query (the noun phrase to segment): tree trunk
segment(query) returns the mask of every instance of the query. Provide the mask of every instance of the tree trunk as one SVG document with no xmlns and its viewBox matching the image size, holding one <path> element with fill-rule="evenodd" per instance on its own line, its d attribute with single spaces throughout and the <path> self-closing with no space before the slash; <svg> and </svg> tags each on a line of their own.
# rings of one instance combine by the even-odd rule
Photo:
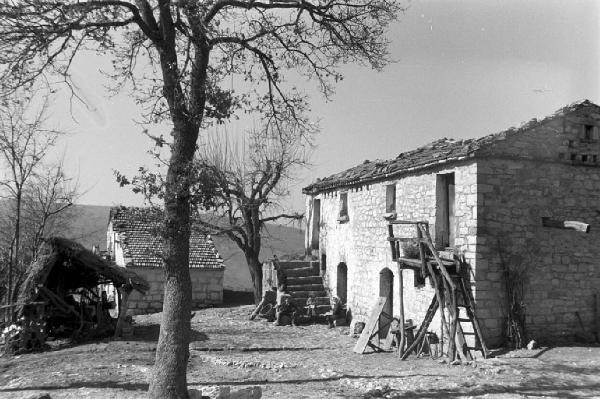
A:
<svg viewBox="0 0 600 399">
<path fill-rule="evenodd" d="M 262 268 L 262 263 L 255 257 L 251 256 L 247 256 L 246 259 L 249 269 L 252 280 L 254 290 L 254 294 L 255 304 L 261 303 L 262 295 L 262 285 L 263 281 Z"/>
<path fill-rule="evenodd" d="M 14 273 L 19 263 L 20 228 L 21 214 L 21 208 L 22 194 L 20 186 L 17 187 L 16 203 L 16 207 L 15 224 L 13 244 L 15 246 L 11 246 L 9 263 L 8 274 L 8 279 L 7 304 L 12 304 L 14 300 L 12 298 L 16 295 L 13 291 L 13 279 Z"/>
<path fill-rule="evenodd" d="M 168 171 L 165 195 L 165 215 L 163 237 L 163 250 L 165 274 L 163 309 L 152 380 L 150 385 L 149 396 L 156 399 L 188 398 L 186 373 L 189 356 L 190 319 L 191 309 L 191 282 L 189 270 L 190 206 L 189 187 L 189 164 L 192 159 L 198 132 L 190 131 L 174 131 L 175 140 Z"/>
</svg>

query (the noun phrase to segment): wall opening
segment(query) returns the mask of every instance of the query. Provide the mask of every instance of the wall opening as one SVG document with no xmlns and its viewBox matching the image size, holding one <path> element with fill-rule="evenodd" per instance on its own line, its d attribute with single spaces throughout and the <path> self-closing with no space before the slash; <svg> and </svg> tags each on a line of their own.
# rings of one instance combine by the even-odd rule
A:
<svg viewBox="0 0 600 399">
<path fill-rule="evenodd" d="M 393 315 L 393 282 L 394 278 L 393 273 L 390 269 L 384 268 L 380 273 L 380 279 L 379 296 L 387 298 L 386 304 L 381 311 L 389 315 Z M 389 329 L 389 325 L 384 328 L 380 330 L 379 338 L 386 338 Z M 381 326 L 390 322 L 389 318 L 387 317 L 380 316 L 379 322 Z"/>
<path fill-rule="evenodd" d="M 344 193 L 340 193 L 339 212 L 338 221 L 341 222 L 346 222 L 349 220 L 348 213 L 348 193 L 346 192 L 342 192 Z"/>
<path fill-rule="evenodd" d="M 347 271 L 347 265 L 342 262 L 338 264 L 337 271 L 337 281 L 336 292 L 342 303 L 347 304 L 347 288 L 348 284 Z"/>
<path fill-rule="evenodd" d="M 392 213 L 396 212 L 396 185 L 394 184 L 392 185 L 387 185 L 386 188 L 386 213 Z"/>
<path fill-rule="evenodd" d="M 454 246 L 455 238 L 455 173 L 438 174 L 436 178 L 436 214 L 435 237 L 436 248 L 441 249 Z"/>
<path fill-rule="evenodd" d="M 320 230 L 320 213 L 321 203 L 320 199 L 313 199 L 312 231 L 311 244 L 311 249 L 315 250 L 319 250 Z"/>
<path fill-rule="evenodd" d="M 586 142 L 594 142 L 598 140 L 598 130 L 596 126 L 587 124 L 582 127 L 584 128 L 583 129 L 582 140 Z"/>
</svg>

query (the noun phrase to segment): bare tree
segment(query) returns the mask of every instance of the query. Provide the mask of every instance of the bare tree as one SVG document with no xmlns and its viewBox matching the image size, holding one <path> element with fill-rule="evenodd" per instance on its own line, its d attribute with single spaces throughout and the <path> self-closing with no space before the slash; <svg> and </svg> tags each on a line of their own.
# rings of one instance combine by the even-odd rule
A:
<svg viewBox="0 0 600 399">
<path fill-rule="evenodd" d="M 8 256 L 6 300 L 8 304 L 12 303 L 14 283 L 13 274 L 20 261 L 22 210 L 23 201 L 27 186 L 35 177 L 35 173 L 49 150 L 56 142 L 60 132 L 44 129 L 44 119 L 47 106 L 46 100 L 36 108 L 24 94 L 13 97 L 3 99 L 0 109 L 0 160 L 4 165 L 5 173 L 0 176 L 0 194 L 5 199 L 14 201 L 14 225 L 12 230 Z"/>
<path fill-rule="evenodd" d="M 34 172 L 23 190 L 19 223 L 19 257 L 15 259 L 13 273 L 13 301 L 16 296 L 20 285 L 23 281 L 28 266 L 37 259 L 37 252 L 44 238 L 52 235 L 65 234 L 68 230 L 73 214 L 68 212 L 79 195 L 77 182 L 65 175 L 62 161 L 55 164 L 51 163 L 40 164 Z M 8 253 L 13 242 L 16 219 L 16 200 L 9 198 L 3 202 L 4 212 L 0 212 L 0 252 Z M 8 260 L 4 266 L 0 261 L 0 270 L 8 268 Z"/>
<path fill-rule="evenodd" d="M 80 196 L 78 181 L 65 175 L 63 159 L 53 164 L 45 165 L 44 171 L 38 171 L 33 181 L 25 191 L 24 212 L 24 222 L 27 226 L 25 239 L 28 246 L 29 260 L 34 261 L 37 257 L 37 252 L 44 238 L 53 234 L 63 234 L 67 231 L 69 224 L 66 211 L 72 207 L 75 200 Z"/>
<path fill-rule="evenodd" d="M 262 238 L 265 233 L 265 223 L 285 220 L 292 221 L 302 219 L 303 214 L 279 212 L 281 199 L 289 194 L 286 185 L 293 177 L 292 173 L 298 168 L 306 166 L 311 145 L 309 132 L 291 123 L 276 130 L 273 126 L 248 132 L 248 140 L 222 139 L 223 135 L 208 136 L 214 139 L 205 142 L 198 154 L 196 165 L 202 180 L 197 187 L 201 189 L 200 199 L 204 198 L 206 191 L 210 192 L 210 208 L 218 214 L 217 219 L 201 215 L 198 219 L 199 224 L 208 229 L 211 234 L 225 235 L 234 242 L 244 253 L 253 283 L 255 302 L 260 302 L 262 294 L 262 264 L 259 259 L 260 255 Z M 199 207 L 204 206 L 200 200 Z"/>
<path fill-rule="evenodd" d="M 225 120 L 239 109 L 261 111 L 268 124 L 279 125 L 281 113 L 292 113 L 299 123 L 305 122 L 305 96 L 283 80 L 286 71 L 292 69 L 315 81 L 326 97 L 332 93 L 332 84 L 341 78 L 337 67 L 344 62 L 363 62 L 379 70 L 387 61 L 387 43 L 383 32 L 401 9 L 395 0 L 276 0 L 267 2 L 254 0 L 135 0 L 0 0 L 0 63 L 5 65 L 3 82 L 7 90 L 16 85 L 30 84 L 40 78 L 50 80 L 51 74 L 56 74 L 69 84 L 69 69 L 78 52 L 90 50 L 112 55 L 115 62 L 113 89 L 129 88 L 143 107 L 149 123 L 168 121 L 172 128 L 164 201 L 164 224 L 165 292 L 160 332 L 150 396 L 157 398 L 187 398 L 186 373 L 189 350 L 191 285 L 188 267 L 189 255 L 191 169 L 200 128 L 212 122 Z M 230 75 L 244 82 L 245 92 L 239 95 L 224 88 L 224 80 Z"/>
</svg>

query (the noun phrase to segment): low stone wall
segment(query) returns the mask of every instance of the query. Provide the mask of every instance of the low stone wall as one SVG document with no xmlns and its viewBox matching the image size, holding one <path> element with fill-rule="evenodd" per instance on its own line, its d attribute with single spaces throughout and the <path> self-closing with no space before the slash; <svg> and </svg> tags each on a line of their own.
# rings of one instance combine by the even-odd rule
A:
<svg viewBox="0 0 600 399">
<path fill-rule="evenodd" d="M 131 294 L 128 305 L 128 313 L 135 315 L 153 313 L 162 311 L 164 288 L 164 270 L 161 268 L 150 268 L 130 267 L 131 270 L 146 279 L 150 286 L 149 292 L 143 295 L 136 291 Z M 190 274 L 192 282 L 192 308 L 197 308 L 209 304 L 221 304 L 223 301 L 223 279 L 224 269 L 190 269 Z"/>
</svg>

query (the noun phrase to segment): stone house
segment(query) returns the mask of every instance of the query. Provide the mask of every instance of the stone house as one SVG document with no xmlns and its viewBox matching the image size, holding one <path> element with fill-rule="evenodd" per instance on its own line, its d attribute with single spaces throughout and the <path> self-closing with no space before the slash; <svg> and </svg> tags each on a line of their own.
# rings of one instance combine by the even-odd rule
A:
<svg viewBox="0 0 600 399">
<path fill-rule="evenodd" d="M 160 251 L 161 241 L 158 231 L 162 218 L 162 213 L 156 209 L 118 206 L 111 209 L 107 231 L 107 250 L 110 257 L 117 265 L 128 268 L 144 278 L 149 283 L 150 288 L 144 296 L 134 292 L 129 298 L 128 308 L 131 314 L 142 314 L 162 311 L 162 307 L 164 287 L 164 276 Z M 197 307 L 208 304 L 220 304 L 223 300 L 223 278 L 225 266 L 210 237 L 193 230 L 190 239 L 190 272 L 192 283 L 192 307 Z"/>
<path fill-rule="evenodd" d="M 307 197 L 307 249 L 319 257 L 325 285 L 346 302 L 355 320 L 363 321 L 378 295 L 390 292 L 390 311 L 398 315 L 398 281 L 396 265 L 391 259 L 386 219 L 428 221 L 437 249 L 450 251 L 464 259 L 470 267 L 471 286 L 480 320 L 488 343 L 493 345 L 502 342 L 506 321 L 507 303 L 504 275 L 505 266 L 524 273 L 518 280 L 523 288 L 527 330 L 530 338 L 551 339 L 569 336 L 580 330 L 575 312 L 579 313 L 588 332 L 592 331 L 594 294 L 600 286 L 600 181 L 600 107 L 586 100 L 565 107 L 541 120 L 533 120 L 520 127 L 476 139 L 458 140 L 442 139 L 387 161 L 370 161 L 317 181 L 303 189 Z M 413 271 L 403 270 L 405 315 L 420 324 L 433 293 L 430 285 L 413 276 Z M 592 226 L 588 233 L 549 227 L 542 218 L 564 221 L 582 221 Z"/>
</svg>

